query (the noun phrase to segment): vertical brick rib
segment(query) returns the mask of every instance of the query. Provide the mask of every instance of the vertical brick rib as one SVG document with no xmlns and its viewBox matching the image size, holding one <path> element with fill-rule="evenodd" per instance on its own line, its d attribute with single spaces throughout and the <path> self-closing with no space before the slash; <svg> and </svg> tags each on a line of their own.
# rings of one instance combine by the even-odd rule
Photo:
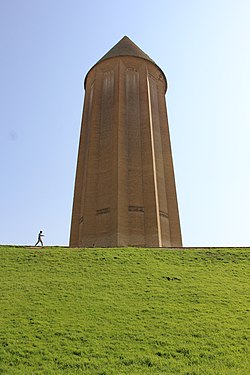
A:
<svg viewBox="0 0 250 375">
<path fill-rule="evenodd" d="M 161 232 L 161 228 L 159 212 L 159 204 L 158 187 L 157 182 L 156 167 L 155 150 L 154 139 L 153 122 L 152 117 L 151 96 L 150 87 L 148 75 L 148 70 L 147 73 L 147 84 L 148 96 L 149 116 L 149 124 L 150 128 L 151 146 L 152 160 L 153 168 L 153 175 L 155 195 L 156 215 L 157 223 L 157 227 L 158 231 L 157 236 L 158 234 L 159 247 L 163 246 L 162 245 Z"/>
</svg>

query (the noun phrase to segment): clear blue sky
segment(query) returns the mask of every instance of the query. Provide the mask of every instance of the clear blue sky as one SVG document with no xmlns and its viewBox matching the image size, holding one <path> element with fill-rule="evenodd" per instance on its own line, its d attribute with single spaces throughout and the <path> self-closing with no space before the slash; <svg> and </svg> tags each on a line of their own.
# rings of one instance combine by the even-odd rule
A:
<svg viewBox="0 0 250 375">
<path fill-rule="evenodd" d="M 155 61 L 165 73 L 169 84 L 167 102 L 183 239 L 186 246 L 250 246 L 250 20 L 250 0 L 207 0 L 117 1 L 2 0 L 0 6 L 0 185 L 0 244 L 34 244 L 39 230 L 45 230 L 45 244 L 56 245 L 68 245 L 76 163 L 84 93 L 83 80 L 88 70 L 115 44 L 126 34 Z"/>
</svg>

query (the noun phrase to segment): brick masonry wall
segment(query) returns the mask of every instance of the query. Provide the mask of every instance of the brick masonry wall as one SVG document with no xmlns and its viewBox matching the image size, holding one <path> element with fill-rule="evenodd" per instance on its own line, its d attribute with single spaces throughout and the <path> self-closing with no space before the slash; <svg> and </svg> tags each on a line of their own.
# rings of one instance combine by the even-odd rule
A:
<svg viewBox="0 0 250 375">
<path fill-rule="evenodd" d="M 86 80 L 86 88 L 76 176 L 70 240 L 70 246 L 77 247 L 99 246 L 103 247 L 124 246 L 140 246 L 159 247 L 182 246 L 178 209 L 165 99 L 166 81 L 158 67 L 145 59 L 129 56 L 120 56 L 107 59 L 98 63 L 89 73 Z"/>
</svg>

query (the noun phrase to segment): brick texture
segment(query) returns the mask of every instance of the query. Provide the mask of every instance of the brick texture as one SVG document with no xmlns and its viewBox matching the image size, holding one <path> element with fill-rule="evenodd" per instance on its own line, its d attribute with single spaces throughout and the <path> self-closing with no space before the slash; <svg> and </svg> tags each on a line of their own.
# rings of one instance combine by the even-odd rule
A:
<svg viewBox="0 0 250 375">
<path fill-rule="evenodd" d="M 140 56 L 112 55 L 100 60 L 89 72 L 85 80 L 85 97 L 78 156 L 70 238 L 70 247 L 90 247 L 95 246 L 104 247 L 125 246 L 162 247 L 182 246 L 181 234 L 177 201 L 165 98 L 167 83 L 165 77 L 160 69 L 151 59 Z"/>
</svg>

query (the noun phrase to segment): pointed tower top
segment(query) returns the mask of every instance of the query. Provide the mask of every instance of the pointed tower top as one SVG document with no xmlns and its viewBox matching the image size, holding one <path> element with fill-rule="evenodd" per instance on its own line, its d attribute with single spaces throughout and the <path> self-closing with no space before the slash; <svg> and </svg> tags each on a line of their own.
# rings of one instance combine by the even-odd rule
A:
<svg viewBox="0 0 250 375">
<path fill-rule="evenodd" d="M 102 61 L 113 57 L 124 56 L 130 56 L 139 57 L 147 60 L 155 64 L 155 62 L 146 54 L 132 41 L 126 36 L 124 36 L 120 41 L 103 56 L 98 62 L 98 63 Z"/>
<path fill-rule="evenodd" d="M 124 36 L 121 40 L 102 57 L 88 72 L 85 77 L 84 84 L 84 88 L 86 88 L 86 85 L 87 77 L 89 73 L 96 65 L 105 60 L 116 57 L 123 56 L 130 56 L 144 59 L 156 65 L 161 72 L 166 84 L 166 90 L 167 88 L 167 81 L 164 73 L 158 65 L 145 53 L 132 41 L 126 36 Z"/>
</svg>

